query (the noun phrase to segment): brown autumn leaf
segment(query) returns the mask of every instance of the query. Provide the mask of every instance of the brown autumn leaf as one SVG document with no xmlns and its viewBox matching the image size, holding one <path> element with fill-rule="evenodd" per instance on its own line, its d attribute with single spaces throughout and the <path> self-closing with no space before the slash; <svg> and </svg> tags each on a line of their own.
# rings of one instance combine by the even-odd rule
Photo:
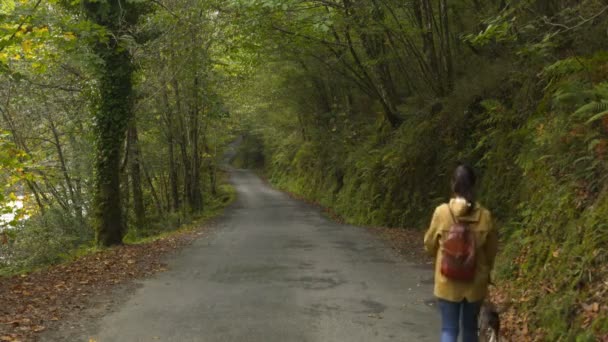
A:
<svg viewBox="0 0 608 342">
<path fill-rule="evenodd" d="M 17 319 L 7 322 L 6 324 L 12 325 L 13 327 L 17 327 L 21 325 L 27 325 L 31 323 L 31 320 L 27 318 L 22 318 L 24 319 Z"/>
<path fill-rule="evenodd" d="M 35 333 L 41 332 L 47 329 L 46 328 L 45 326 L 37 325 L 31 328 L 33 332 L 37 332 Z"/>
</svg>

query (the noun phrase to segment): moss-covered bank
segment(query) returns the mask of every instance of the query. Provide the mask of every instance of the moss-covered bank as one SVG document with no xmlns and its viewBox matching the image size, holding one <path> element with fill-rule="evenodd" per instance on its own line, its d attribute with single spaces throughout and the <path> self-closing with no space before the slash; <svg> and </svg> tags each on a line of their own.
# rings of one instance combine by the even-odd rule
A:
<svg viewBox="0 0 608 342">
<path fill-rule="evenodd" d="M 464 160 L 474 164 L 481 176 L 479 197 L 494 213 L 500 223 L 503 249 L 496 274 L 497 282 L 509 291 L 513 307 L 524 319 L 519 325 L 534 332 L 536 337 L 549 341 L 587 339 L 608 334 L 608 311 L 606 296 L 608 225 L 608 114 L 608 53 L 599 51 L 585 56 L 568 57 L 544 66 L 521 64 L 518 72 L 511 71 L 513 59 L 477 64 L 477 78 L 462 78 L 452 96 L 441 100 L 441 106 L 420 102 L 404 106 L 408 116 L 407 122 L 395 131 L 369 125 L 356 136 L 347 134 L 353 129 L 338 121 L 333 135 L 321 134 L 304 136 L 282 128 L 267 128 L 260 133 L 247 135 L 238 158 L 243 166 L 262 166 L 273 184 L 332 208 L 350 223 L 424 230 L 433 208 L 449 196 L 449 174 L 458 161 Z"/>
</svg>

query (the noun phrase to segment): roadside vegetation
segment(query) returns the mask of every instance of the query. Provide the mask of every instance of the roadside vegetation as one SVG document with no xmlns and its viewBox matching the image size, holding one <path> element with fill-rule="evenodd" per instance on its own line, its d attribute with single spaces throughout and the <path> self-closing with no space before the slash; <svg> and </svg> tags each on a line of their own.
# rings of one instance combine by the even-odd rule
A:
<svg viewBox="0 0 608 342">
<path fill-rule="evenodd" d="M 608 338 L 608 222 L 608 8 L 602 0 L 376 0 L 366 1 L 344 0 L 80 0 L 72 1 L 2 0 L 0 4 L 0 214 L 12 217 L 0 226 L 0 272 L 12 274 L 69 259 L 75 253 L 137 241 L 173 230 L 227 201 L 230 192 L 222 184 L 219 167 L 224 148 L 238 135 L 245 137 L 234 162 L 239 166 L 262 169 L 274 185 L 324 205 L 350 223 L 423 231 L 434 207 L 449 197 L 449 174 L 458 161 L 469 161 L 481 174 L 479 199 L 492 210 L 501 229 L 502 248 L 495 276 L 508 334 L 513 340 L 592 341 Z M 23 197 L 23 211 L 10 204 Z"/>
<path fill-rule="evenodd" d="M 214 69 L 210 56 L 222 34 L 221 23 L 200 15 L 211 4 L 200 4 L 199 14 L 191 13 L 191 2 L 172 2 L 170 9 L 154 3 L 111 1 L 7 1 L 0 2 L 0 213 L 6 219 L 0 220 L 0 275 L 23 273 L 122 243 L 136 243 L 166 234 L 215 213 L 228 203 L 233 195 L 220 164 L 224 148 L 233 138 L 234 121 L 229 116 L 218 93 L 226 74 Z M 22 208 L 15 207 L 17 199 Z"/>
<path fill-rule="evenodd" d="M 247 167 L 262 168 L 274 185 L 329 207 L 349 223 L 424 231 L 434 207 L 448 198 L 450 173 L 460 160 L 470 162 L 481 174 L 479 200 L 492 210 L 500 227 L 502 248 L 495 274 L 495 299 L 501 302 L 506 331 L 513 340 L 578 341 L 605 340 L 608 336 L 608 251 L 608 92 L 608 9 L 603 1 L 412 1 L 343 1 L 307 6 L 290 2 L 285 10 L 259 9 L 268 18 L 265 46 L 276 44 L 277 48 L 267 52 L 267 61 L 240 93 L 243 112 L 255 112 L 247 122 L 249 127 L 238 161 Z"/>
</svg>

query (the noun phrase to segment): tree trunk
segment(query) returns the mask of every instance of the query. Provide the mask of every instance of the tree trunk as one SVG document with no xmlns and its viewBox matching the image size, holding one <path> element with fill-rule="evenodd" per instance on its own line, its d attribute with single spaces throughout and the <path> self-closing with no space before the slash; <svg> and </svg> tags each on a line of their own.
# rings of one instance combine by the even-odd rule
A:
<svg viewBox="0 0 608 342">
<path fill-rule="evenodd" d="M 442 80 L 440 64 L 438 60 L 433 29 L 434 16 L 432 7 L 429 0 L 417 0 L 414 6 L 414 12 L 417 23 L 421 33 L 421 37 L 423 44 L 423 49 L 426 61 L 428 63 L 432 77 L 433 87 L 437 95 L 442 96 L 446 94 Z"/>
<path fill-rule="evenodd" d="M 181 103 L 181 99 L 179 83 L 175 78 L 173 82 L 174 91 L 176 100 L 177 118 L 179 126 L 179 141 L 178 143 L 182 162 L 183 182 L 184 180 L 183 189 L 183 194 L 185 202 L 189 205 L 192 203 L 192 190 L 191 161 L 188 154 L 188 141 L 187 126 L 184 119 L 184 115 Z"/>
<path fill-rule="evenodd" d="M 212 152 L 207 142 L 208 142 L 207 137 L 205 136 L 203 137 L 204 145 L 204 150 L 206 154 L 212 156 L 209 160 L 207 164 L 208 168 L 210 185 L 210 190 L 212 195 L 215 196 L 217 195 L 217 176 L 216 163 L 217 157 L 216 152 Z M 204 130 L 207 131 L 207 129 Z"/>
<path fill-rule="evenodd" d="M 101 45 L 97 48 L 98 54 L 102 55 L 105 62 L 105 69 L 102 73 L 100 85 L 101 89 L 101 102 L 98 111 L 95 116 L 96 126 L 96 147 L 97 151 L 96 168 L 95 209 L 97 240 L 101 246 L 121 245 L 125 230 L 121 205 L 120 182 L 120 170 L 119 172 L 121 148 L 131 114 L 131 77 L 132 71 L 130 55 L 125 51 L 118 51 L 116 41 L 115 46 L 106 48 Z"/>
<path fill-rule="evenodd" d="M 191 204 L 190 202 L 191 209 L 195 212 L 200 212 L 203 208 L 203 202 L 201 188 L 201 159 L 199 141 L 199 135 L 200 129 L 199 125 L 200 107 L 199 91 L 200 81 L 198 74 L 194 76 L 193 85 L 193 95 L 194 105 L 191 111 L 190 126 L 190 140 L 192 151 L 191 155 L 192 157 L 192 169 L 191 174 L 192 180 L 191 189 Z"/>
<path fill-rule="evenodd" d="M 441 24 L 443 32 L 442 36 L 443 56 L 444 65 L 446 77 L 446 87 L 448 92 L 453 91 L 454 81 L 453 60 L 451 48 L 451 44 L 449 22 L 449 12 L 447 4 L 447 0 L 440 0 L 440 10 Z"/>
<path fill-rule="evenodd" d="M 375 94 L 383 108 L 385 118 L 394 129 L 403 123 L 396 110 L 396 93 L 394 85 L 388 73 L 388 66 L 384 64 L 382 52 L 382 46 L 384 43 L 381 33 L 379 38 L 376 34 L 370 34 L 364 31 L 361 14 L 359 15 L 350 0 L 343 0 L 345 11 L 347 16 L 352 18 L 358 23 L 359 27 L 358 33 L 363 45 L 366 55 L 373 61 L 375 65 L 372 69 L 373 77 L 368 71 L 355 49 L 347 26 L 345 34 L 349 50 L 356 64 L 364 75 L 368 82 L 373 88 Z M 371 16 L 375 16 L 374 20 L 382 20 L 383 14 L 376 5 Z"/>
<path fill-rule="evenodd" d="M 145 208 L 143 200 L 143 196 L 141 176 L 141 166 L 140 153 L 138 143 L 138 137 L 137 128 L 135 122 L 132 122 L 129 128 L 128 136 L 129 142 L 129 148 L 128 152 L 130 156 L 129 160 L 129 164 L 131 183 L 131 190 L 133 194 L 133 204 L 137 230 L 142 229 L 145 225 L 146 221 Z"/>
<path fill-rule="evenodd" d="M 179 144 L 182 161 L 182 168 L 184 180 L 183 189 L 183 194 L 185 198 L 185 202 L 190 206 L 190 209 L 193 209 L 191 205 L 193 201 L 192 196 L 192 177 L 191 172 L 192 170 L 191 161 L 188 154 L 188 144 L 187 135 L 185 131 L 186 128 L 182 118 L 180 118 L 180 124 L 181 138 Z"/>
<path fill-rule="evenodd" d="M 70 176 L 67 167 L 60 139 L 59 138 L 59 132 L 58 132 L 54 122 L 49 116 L 47 119 L 51 128 L 53 135 L 56 149 L 61 169 L 72 204 L 74 208 L 74 213 L 77 219 L 81 221 L 83 220 L 82 206 L 79 198 L 77 198 L 76 191 L 74 187 Z"/>
<path fill-rule="evenodd" d="M 121 244 L 126 228 L 123 216 L 120 180 L 120 171 L 121 151 L 130 120 L 133 112 L 132 89 L 132 81 L 133 67 L 130 52 L 124 47 L 120 45 L 120 38 L 125 32 L 137 19 L 137 12 L 132 8 L 128 11 L 128 4 L 118 0 L 109 0 L 102 2 L 90 0 L 84 0 L 82 4 L 87 16 L 94 22 L 107 28 L 109 32 L 108 41 L 97 43 L 94 47 L 94 52 L 103 62 L 98 74 L 99 88 L 99 99 L 94 112 L 95 130 L 96 158 L 95 165 L 96 171 L 94 195 L 94 221 L 97 243 L 102 246 L 108 246 Z"/>
<path fill-rule="evenodd" d="M 170 202 L 172 211 L 174 212 L 178 211 L 180 206 L 179 185 L 178 172 L 176 163 L 174 150 L 175 146 L 174 127 L 174 114 L 170 107 L 166 87 L 163 86 L 163 92 L 162 96 L 165 109 L 167 128 L 167 140 L 169 156 L 169 173 L 171 194 L 171 198 Z"/>
<path fill-rule="evenodd" d="M 150 187 L 151 193 L 155 203 L 157 211 L 158 216 L 159 215 L 163 213 L 163 206 L 157 192 L 153 181 L 146 168 L 145 168 L 142 163 L 143 172 L 147 182 Z"/>
</svg>

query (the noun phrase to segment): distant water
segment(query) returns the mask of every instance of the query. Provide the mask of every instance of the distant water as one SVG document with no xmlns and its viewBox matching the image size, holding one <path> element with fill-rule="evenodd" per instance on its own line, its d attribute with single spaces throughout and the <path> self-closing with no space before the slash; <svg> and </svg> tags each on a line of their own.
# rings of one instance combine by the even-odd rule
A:
<svg viewBox="0 0 608 342">
<path fill-rule="evenodd" d="M 7 223 L 12 221 L 15 217 L 15 213 L 8 213 L 6 214 L 0 215 L 0 231 L 2 230 L 2 226 Z M 22 209 L 24 204 L 23 201 L 23 196 L 18 196 L 16 201 L 9 202 L 8 205 L 15 210 Z"/>
</svg>

